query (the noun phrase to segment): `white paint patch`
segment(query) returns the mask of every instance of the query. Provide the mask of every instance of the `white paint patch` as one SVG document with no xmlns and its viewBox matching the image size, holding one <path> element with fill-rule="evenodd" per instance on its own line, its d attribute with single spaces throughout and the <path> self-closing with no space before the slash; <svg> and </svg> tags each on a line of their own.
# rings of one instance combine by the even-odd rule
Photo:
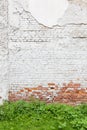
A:
<svg viewBox="0 0 87 130">
<path fill-rule="evenodd" d="M 29 5 L 30 11 L 33 17 L 40 23 L 46 26 L 51 27 L 54 25 L 56 25 L 59 18 L 63 16 L 64 13 L 68 6 L 68 1 L 66 0 L 30 0 L 29 3 Z"/>
</svg>

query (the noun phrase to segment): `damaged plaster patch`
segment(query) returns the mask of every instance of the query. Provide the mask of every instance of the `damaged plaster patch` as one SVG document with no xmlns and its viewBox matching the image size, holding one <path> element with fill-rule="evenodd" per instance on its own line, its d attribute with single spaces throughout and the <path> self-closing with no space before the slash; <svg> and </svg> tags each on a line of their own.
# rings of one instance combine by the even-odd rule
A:
<svg viewBox="0 0 87 130">
<path fill-rule="evenodd" d="M 29 3 L 29 8 L 30 12 L 32 15 L 39 23 L 49 27 L 51 27 L 58 24 L 57 23 L 57 22 L 59 18 L 63 16 L 64 13 L 68 6 L 68 1 L 66 0 L 30 0 Z"/>
</svg>

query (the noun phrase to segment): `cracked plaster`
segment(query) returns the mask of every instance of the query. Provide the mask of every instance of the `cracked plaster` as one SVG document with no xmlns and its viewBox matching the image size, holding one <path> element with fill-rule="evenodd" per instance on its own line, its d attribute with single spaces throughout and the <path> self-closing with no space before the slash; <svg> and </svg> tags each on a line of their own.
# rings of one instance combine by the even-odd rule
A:
<svg viewBox="0 0 87 130">
<path fill-rule="evenodd" d="M 46 27 L 41 24 L 40 25 L 34 17 L 33 17 L 29 11 L 29 4 L 27 4 L 27 0 L 8 0 L 8 4 L 6 0 L 1 0 L 0 7 L 1 7 L 0 14 L 0 95 L 1 99 L 0 101 L 1 103 L 3 99 L 8 99 L 8 90 L 11 89 L 15 91 L 21 87 L 21 88 L 26 87 L 34 87 L 40 85 L 45 86 L 50 82 L 55 82 L 56 84 L 60 84 L 60 88 L 62 86 L 61 84 L 65 82 L 67 83 L 72 80 L 72 81 L 77 83 L 77 82 L 81 84 L 81 87 L 86 87 L 87 83 L 87 27 L 87 4 L 86 0 L 68 0 L 69 4 L 67 9 L 64 14 L 63 17 L 59 18 L 57 22 L 57 25 L 50 28 Z"/>
</svg>

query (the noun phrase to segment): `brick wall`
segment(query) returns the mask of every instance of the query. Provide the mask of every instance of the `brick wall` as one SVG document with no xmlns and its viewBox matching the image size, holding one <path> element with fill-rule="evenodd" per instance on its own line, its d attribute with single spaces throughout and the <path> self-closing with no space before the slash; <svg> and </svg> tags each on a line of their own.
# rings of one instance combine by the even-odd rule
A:
<svg viewBox="0 0 87 130">
<path fill-rule="evenodd" d="M 8 31 L 7 33 L 8 29 L 8 17 L 7 15 L 8 13 L 7 0 L 0 0 L 0 103 L 2 103 L 3 98 L 4 100 L 7 99 L 8 85 L 8 39 L 7 35 L 8 37 Z"/>
<path fill-rule="evenodd" d="M 81 88 L 81 85 L 78 83 L 73 83 L 72 81 L 67 84 L 65 82 L 61 88 L 59 85 L 58 85 L 54 83 L 48 83 L 48 86 L 43 86 L 39 85 L 38 87 L 34 87 L 32 88 L 26 87 L 22 88 L 20 87 L 15 90 L 14 89 L 14 88 L 9 91 L 9 100 L 12 101 L 16 101 L 22 99 L 20 100 L 31 101 L 32 99 L 36 99 L 47 102 L 48 103 L 55 103 L 53 102 L 58 103 L 58 102 L 61 103 L 65 103 L 71 105 L 77 105 L 83 103 L 87 103 L 87 87 L 85 88 Z"/>
<path fill-rule="evenodd" d="M 21 1 L 16 0 L 16 2 L 13 0 L 9 0 L 9 7 L 13 12 L 9 11 L 8 15 L 9 19 L 8 47 L 7 51 L 9 51 L 9 55 L 7 59 L 7 52 L 6 55 L 7 60 L 5 59 L 6 65 L 8 62 L 8 69 L 5 68 L 7 72 L 7 78 L 5 86 L 7 87 L 9 91 L 8 96 L 10 101 L 14 101 L 20 99 L 30 100 L 31 97 L 40 98 L 38 99 L 44 100 L 48 102 L 60 102 L 72 104 L 77 104 L 83 102 L 87 102 L 87 46 L 87 15 L 86 17 L 87 11 L 87 4 L 86 0 L 69 0 L 69 5 L 63 17 L 58 20 L 57 26 L 50 28 L 44 26 L 38 23 L 26 8 L 26 6 L 19 2 Z M 3 80 L 3 84 L 4 82 L 6 80 Z M 9 85 L 8 88 L 7 84 Z M 12 5 L 13 2 L 13 7 Z M 16 23 L 15 21 L 16 18 Z"/>
</svg>

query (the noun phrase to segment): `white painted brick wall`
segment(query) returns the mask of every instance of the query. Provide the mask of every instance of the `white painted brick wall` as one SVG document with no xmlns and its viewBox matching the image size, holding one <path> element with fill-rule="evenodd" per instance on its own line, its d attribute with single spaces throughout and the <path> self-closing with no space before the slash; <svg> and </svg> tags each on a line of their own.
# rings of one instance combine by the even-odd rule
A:
<svg viewBox="0 0 87 130">
<path fill-rule="evenodd" d="M 58 25 L 52 28 L 48 28 L 43 26 L 39 24 L 23 6 L 16 0 L 16 4 L 13 0 L 9 0 L 9 4 L 8 8 L 12 9 L 13 13 L 9 13 L 8 17 L 9 25 L 9 29 L 8 36 L 7 35 L 7 14 L 4 14 L 3 19 L 6 19 L 5 21 L 1 22 L 0 23 L 0 38 L 1 42 L 0 51 L 0 60 L 1 58 L 0 71 L 1 76 L 0 79 L 0 85 L 1 89 L 5 90 L 4 87 L 8 89 L 8 85 L 13 88 L 16 89 L 21 86 L 22 87 L 34 87 L 40 84 L 42 85 L 46 85 L 50 82 L 54 82 L 61 85 L 62 83 L 71 81 L 76 82 L 80 82 L 82 87 L 86 87 L 87 83 L 87 4 L 86 0 L 82 1 L 83 0 L 69 0 L 69 6 L 64 15 L 61 19 L 58 20 Z M 0 17 L 3 11 L 7 13 L 7 7 L 5 3 L 5 10 L 0 11 Z M 16 23 L 13 21 L 10 22 L 10 18 L 12 15 L 14 21 L 14 19 L 16 19 Z M 13 7 L 11 8 L 10 2 L 13 2 Z M 9 38 L 8 43 L 7 40 L 8 38 Z M 8 54 L 8 50 L 9 52 L 9 57 Z M 8 63 L 9 61 L 9 65 L 8 67 Z"/>
<path fill-rule="evenodd" d="M 20 7 L 17 13 L 17 17 L 19 14 L 19 26 L 14 28 L 11 27 L 11 32 L 9 35 L 9 44 L 10 54 L 9 58 L 10 66 L 10 84 L 14 86 L 14 84 L 26 86 L 26 84 L 31 87 L 36 86 L 40 84 L 43 85 L 47 85 L 48 82 L 54 82 L 58 84 L 61 84 L 65 82 L 69 82 L 71 80 L 75 82 L 81 82 L 82 86 L 86 86 L 87 72 L 87 47 L 86 43 L 87 39 L 87 10 L 85 1 L 80 4 L 82 2 L 79 0 L 80 1 L 75 1 L 71 0 L 73 1 L 69 1 L 69 6 L 65 13 L 63 18 L 59 19 L 58 24 L 59 25 L 52 28 L 48 28 L 44 27 L 37 22 L 31 15 L 30 13 L 24 10 L 20 11 Z"/>
<path fill-rule="evenodd" d="M 7 0 L 0 0 L 0 98 L 1 96 L 0 101 L 1 104 L 3 99 L 5 99 L 3 100 L 7 99 L 8 84 L 8 45 L 7 38 L 8 40 L 7 34 L 8 36 L 7 29 L 8 31 L 7 27 L 8 23 L 7 16 L 8 11 L 7 8 Z"/>
</svg>

